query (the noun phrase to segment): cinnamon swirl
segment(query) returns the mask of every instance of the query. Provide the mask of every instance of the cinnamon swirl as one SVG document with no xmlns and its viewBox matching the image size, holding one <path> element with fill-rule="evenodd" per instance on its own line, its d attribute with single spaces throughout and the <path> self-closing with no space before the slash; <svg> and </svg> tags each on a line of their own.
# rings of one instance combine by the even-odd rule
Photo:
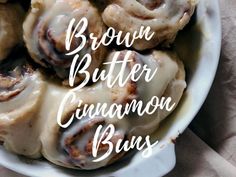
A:
<svg viewBox="0 0 236 177">
<path fill-rule="evenodd" d="M 107 2 L 107 6 L 104 10 L 102 16 L 104 21 L 107 26 L 112 27 L 118 31 L 122 31 L 124 32 L 133 34 L 135 31 L 139 31 L 142 26 L 151 28 L 151 33 L 156 33 L 150 41 L 141 39 L 136 41 L 133 45 L 134 48 L 138 50 L 143 50 L 153 48 L 160 44 L 164 45 L 168 45 L 173 42 L 179 30 L 183 29 L 183 28 L 189 21 L 194 11 L 196 3 L 195 0 L 111 0 Z"/>
<path fill-rule="evenodd" d="M 41 144 L 39 139 L 40 129 L 38 111 L 40 109 L 45 90 L 45 84 L 40 73 L 36 70 L 23 58 L 12 58 L 1 64 L 0 69 L 0 141 L 3 141 L 3 145 L 9 150 L 15 153 L 35 158 L 40 156 Z"/>
<path fill-rule="evenodd" d="M 66 55 L 67 51 L 65 46 L 66 34 L 67 29 L 71 20 L 74 18 L 77 23 L 84 17 L 86 17 L 89 23 L 84 35 L 88 37 L 89 33 L 93 33 L 99 40 L 103 34 L 106 29 L 100 16 L 98 11 L 89 1 L 85 0 L 33 0 L 31 3 L 31 9 L 29 14 L 23 25 L 24 33 L 24 39 L 27 48 L 30 54 L 34 61 L 38 63 L 44 67 L 49 68 L 55 71 L 58 76 L 63 79 L 68 78 L 69 74 L 69 69 L 73 60 L 73 56 Z M 105 57 L 106 52 L 106 48 L 104 46 L 100 46 L 96 51 L 91 50 L 91 41 L 92 40 L 88 39 L 85 46 L 79 53 L 80 59 L 87 53 L 91 55 L 92 61 L 88 70 L 91 74 L 95 68 L 99 67 Z M 73 50 L 81 44 L 81 39 L 73 38 L 70 50 Z"/>
</svg>

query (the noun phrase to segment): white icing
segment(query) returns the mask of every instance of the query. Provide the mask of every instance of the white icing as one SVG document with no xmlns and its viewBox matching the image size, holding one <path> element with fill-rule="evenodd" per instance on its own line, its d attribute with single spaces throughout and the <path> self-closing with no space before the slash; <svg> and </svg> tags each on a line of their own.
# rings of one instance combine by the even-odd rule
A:
<svg viewBox="0 0 236 177">
<path fill-rule="evenodd" d="M 138 30 L 139 30 L 141 26 L 150 27 L 155 34 L 151 41 L 139 40 L 134 43 L 133 47 L 138 50 L 143 50 L 152 48 L 163 42 L 166 44 L 172 43 L 178 31 L 180 30 L 188 23 L 191 16 L 193 14 L 196 3 L 195 0 L 168 0 L 162 1 L 161 5 L 151 10 L 147 8 L 137 1 L 135 0 L 115 0 L 110 3 L 105 9 L 102 15 L 103 19 L 107 26 L 115 28 L 117 32 L 120 31 L 133 33 Z"/>
<path fill-rule="evenodd" d="M 176 60 L 174 54 L 168 54 L 164 52 L 154 51 L 150 54 L 145 56 L 135 53 L 135 59 L 140 63 L 147 64 L 153 71 L 157 66 L 158 68 L 157 72 L 154 78 L 150 83 L 146 83 L 142 77 L 137 83 L 138 89 L 138 95 L 137 99 L 141 99 L 145 102 L 153 96 L 157 96 L 160 97 L 164 95 L 173 97 L 173 100 L 177 105 L 186 85 L 184 78 L 184 70 L 181 62 Z M 63 152 L 61 148 L 64 148 L 64 141 L 66 137 L 76 134 L 76 132 L 88 123 L 92 119 L 89 117 L 84 117 L 80 120 L 73 120 L 78 121 L 71 125 L 61 136 L 59 125 L 57 124 L 56 117 L 57 111 L 61 101 L 68 91 L 68 89 L 62 88 L 52 84 L 49 84 L 43 106 L 39 115 L 46 118 L 43 122 L 48 121 L 45 126 L 41 135 L 41 139 L 43 146 L 43 154 L 46 158 L 54 163 L 71 168 L 76 168 L 76 161 L 71 159 Z M 139 118 L 134 115 L 130 115 L 121 120 L 114 118 L 104 118 L 107 124 L 111 123 L 115 125 L 118 134 L 127 134 L 128 132 L 132 135 L 146 135 L 153 132 L 158 126 L 161 120 L 162 120 L 170 113 L 159 109 L 154 115 L 146 115 Z M 113 89 L 108 88 L 104 82 L 100 82 L 90 87 L 86 87 L 75 93 L 78 100 L 71 104 L 68 104 L 65 109 L 64 119 L 69 116 L 65 113 L 69 113 L 76 110 L 78 105 L 79 100 L 83 100 L 83 104 L 107 103 L 109 105 L 113 103 Z M 88 169 L 92 169 L 101 167 L 107 165 L 108 163 L 116 154 L 112 152 L 111 156 L 98 164 L 92 162 L 93 156 L 87 156 L 83 162 L 86 165 L 81 168 Z M 96 129 L 91 129 L 91 131 L 81 135 L 76 144 L 80 150 L 83 150 L 88 139 L 88 137 L 92 137 Z M 126 95 L 122 92 L 115 92 L 116 96 L 121 97 L 120 101 L 122 101 Z M 113 74 L 116 75 L 120 68 L 117 66 Z M 126 74 L 131 69 L 127 67 Z M 114 53 L 112 53 L 109 57 L 113 57 Z M 180 71 L 181 76 L 178 76 Z M 78 161 L 78 167 L 80 164 Z"/>
<path fill-rule="evenodd" d="M 35 72 L 31 75 L 26 74 L 23 79 L 19 84 L 15 85 L 16 88 L 24 88 L 19 94 L 8 100 L 0 102 L 0 139 L 4 141 L 4 146 L 9 150 L 21 155 L 30 156 L 28 157 L 36 158 L 40 156 L 41 146 L 39 139 L 39 135 L 41 132 L 41 128 L 39 123 L 40 119 L 37 113 L 40 108 L 41 102 L 45 89 L 45 85 L 42 79 L 40 74 L 37 72 Z"/>
</svg>

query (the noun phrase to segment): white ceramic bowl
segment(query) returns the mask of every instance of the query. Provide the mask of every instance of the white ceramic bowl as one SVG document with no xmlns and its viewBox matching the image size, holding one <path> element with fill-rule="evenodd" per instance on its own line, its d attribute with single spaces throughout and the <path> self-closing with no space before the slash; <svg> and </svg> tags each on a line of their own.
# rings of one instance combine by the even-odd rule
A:
<svg viewBox="0 0 236 177">
<path fill-rule="evenodd" d="M 141 177 L 145 176 L 154 177 L 162 176 L 169 172 L 175 165 L 175 157 L 174 146 L 172 140 L 177 138 L 186 128 L 198 112 L 208 93 L 214 78 L 218 63 L 221 43 L 221 28 L 218 1 L 216 0 L 200 0 L 195 18 L 197 19 L 185 29 L 178 37 L 175 45 L 178 52 L 184 61 L 187 72 L 187 79 L 188 87 L 179 106 L 169 118 L 163 122 L 157 132 L 152 137 L 161 141 L 155 148 L 152 156 L 147 159 L 142 158 L 141 153 L 138 152 L 115 164 L 106 168 L 89 172 L 64 169 L 64 168 L 57 167 L 43 160 L 31 160 L 6 152 L 1 146 L 0 151 L 0 164 L 19 173 L 31 176 L 43 177 L 47 176 L 54 177 L 64 177 L 69 176 L 73 177 L 98 176 L 114 176 L 112 177 L 129 176 Z"/>
</svg>

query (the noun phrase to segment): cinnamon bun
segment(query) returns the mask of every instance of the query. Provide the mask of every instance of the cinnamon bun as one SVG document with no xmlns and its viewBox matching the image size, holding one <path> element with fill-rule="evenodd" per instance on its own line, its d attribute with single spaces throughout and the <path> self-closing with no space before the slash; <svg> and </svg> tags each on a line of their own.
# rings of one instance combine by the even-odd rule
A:
<svg viewBox="0 0 236 177">
<path fill-rule="evenodd" d="M 178 31 L 184 28 L 184 27 L 189 21 L 193 13 L 195 8 L 196 2 L 195 0 L 111 0 L 107 2 L 107 6 L 104 10 L 102 16 L 104 21 L 107 26 L 112 27 L 118 32 L 121 31 L 132 34 L 136 31 L 139 31 L 142 26 L 146 27 L 150 27 L 151 30 L 150 33 L 155 33 L 150 41 L 141 39 L 135 41 L 133 45 L 134 49 L 141 50 L 150 49 L 160 44 L 165 45 L 171 44 L 174 40 Z"/>
<path fill-rule="evenodd" d="M 181 98 L 186 87 L 184 66 L 182 62 L 174 52 L 153 50 L 152 52 L 145 54 L 141 54 L 137 52 L 133 51 L 126 50 L 121 52 L 119 59 L 122 60 L 128 51 L 132 53 L 129 57 L 129 67 L 126 68 L 126 73 L 130 73 L 129 72 L 136 63 L 142 66 L 145 65 L 153 71 L 157 68 L 157 71 L 151 81 L 147 82 L 145 78 L 147 76 L 143 75 L 135 82 L 130 81 L 126 83 L 126 87 L 119 87 L 118 97 L 116 94 L 114 98 L 124 98 L 122 99 L 126 104 L 125 98 L 132 98 L 127 100 L 138 107 L 134 112 L 131 108 L 130 114 L 126 116 L 129 121 L 130 127 L 130 134 L 135 135 L 145 135 L 153 133 L 158 127 L 161 121 L 165 119 L 176 107 L 181 99 Z M 142 102 L 144 106 L 148 104 L 154 106 L 160 104 L 156 101 L 162 102 L 167 98 L 171 98 L 171 102 L 174 106 L 171 110 L 163 109 L 158 109 L 150 115 L 149 114 L 145 114 L 142 116 L 137 115 L 137 110 L 141 109 L 140 104 Z M 109 55 L 110 59 L 118 52 L 114 52 Z M 154 101 L 150 103 L 153 97 L 158 98 Z M 120 71 L 120 67 L 116 67 L 117 72 Z M 111 88 L 113 94 L 118 92 L 114 92 Z M 136 102 L 136 100 L 141 102 Z M 136 73 L 139 75 L 139 72 Z"/>
<path fill-rule="evenodd" d="M 41 144 L 39 138 L 40 130 L 38 111 L 40 109 L 45 90 L 45 83 L 40 73 L 36 70 L 23 58 L 16 59 L 11 58 L 0 65 L 0 140 L 7 149 L 17 154 L 23 155 L 34 158 L 39 157 L 41 149 Z"/>
<path fill-rule="evenodd" d="M 51 162 L 60 166 L 77 169 L 84 169 L 88 170 L 100 168 L 112 163 L 116 161 L 121 158 L 124 154 L 124 152 L 119 153 L 111 152 L 108 158 L 99 162 L 94 162 L 95 158 L 92 154 L 92 149 L 95 133 L 99 125 L 103 125 L 102 131 L 107 128 L 109 124 L 115 125 L 116 129 L 112 137 L 110 137 L 110 142 L 115 146 L 119 140 L 120 141 L 126 140 L 127 131 L 127 126 L 124 122 L 112 121 L 107 117 L 98 116 L 92 117 L 88 115 L 84 116 L 80 120 L 75 118 L 68 128 L 63 128 L 59 126 L 57 120 L 58 108 L 62 98 L 66 93 L 64 89 L 64 91 L 60 91 L 56 94 L 51 94 L 51 97 L 53 97 L 54 103 L 54 108 L 49 115 L 49 117 L 41 135 L 42 149 L 42 153 L 45 158 Z M 76 94 L 76 100 L 71 103 L 66 104 L 66 106 L 61 117 L 62 122 L 68 121 L 68 120 L 76 111 L 79 101 L 83 100 L 84 101 L 80 108 L 81 110 L 86 109 L 82 106 L 88 103 L 88 105 L 109 100 L 109 96 L 103 90 L 98 88 L 93 88 L 85 89 Z M 108 149 L 108 145 L 99 144 L 97 154 L 98 158 L 99 157 L 105 154 Z M 100 131 L 99 137 L 102 136 Z"/>
<path fill-rule="evenodd" d="M 0 52 L 0 62 L 5 59 L 6 59 L 8 55 L 11 51 L 13 47 L 14 47 L 21 42 L 22 42 L 22 25 L 25 13 L 20 5 L 16 3 L 12 4 L 8 3 L 4 4 L 0 4 Z"/>
<path fill-rule="evenodd" d="M 151 134 L 158 129 L 159 124 L 171 114 L 175 109 L 178 105 L 183 95 L 185 89 L 187 85 L 185 79 L 185 73 L 184 66 L 182 62 L 174 52 L 153 51 L 152 53 L 146 56 L 150 60 L 143 59 L 144 63 L 152 67 L 154 66 L 158 68 L 157 72 L 155 76 L 152 81 L 146 84 L 142 83 L 139 84 L 139 95 L 141 95 L 141 99 L 146 103 L 148 103 L 144 100 L 148 100 L 155 96 L 157 96 L 159 102 L 168 98 L 170 98 L 173 106 L 170 110 L 157 108 L 157 111 L 152 114 L 148 114 L 144 115 L 141 119 L 139 117 L 133 116 L 130 120 L 130 124 L 132 125 L 130 133 L 133 135 L 143 135 Z M 152 104 L 153 106 L 156 104 Z"/>
<path fill-rule="evenodd" d="M 129 78 L 122 88 L 115 80 L 113 87 L 108 87 L 106 81 L 101 81 L 90 87 L 86 87 L 75 92 L 74 97 L 70 97 L 64 103 L 63 111 L 60 116 L 60 122 L 68 127 L 61 128 L 57 121 L 58 112 L 62 102 L 63 97 L 67 94 L 68 90 L 59 91 L 55 94 L 55 88 L 50 88 L 48 92 L 54 92 L 51 96 L 46 98 L 52 100 L 54 105 L 48 115 L 47 123 L 44 128 L 40 137 L 42 144 L 42 153 L 46 159 L 58 165 L 70 168 L 85 169 L 96 169 L 107 165 L 120 159 L 124 154 L 124 152 L 118 153 L 113 153 L 106 159 L 98 163 L 93 162 L 94 158 L 92 155 L 92 147 L 94 135 L 98 126 L 103 124 L 104 130 L 109 124 L 113 124 L 116 128 L 114 135 L 110 140 L 115 147 L 117 142 L 129 140 L 133 136 L 145 136 L 154 132 L 158 127 L 159 123 L 169 115 L 177 105 L 181 97 L 186 86 L 185 77 L 185 73 L 183 65 L 176 55 L 170 52 L 153 51 L 145 55 L 132 51 L 125 50 L 120 52 L 113 52 L 107 57 L 107 62 L 112 61 L 115 55 L 119 54 L 116 60 L 123 61 L 127 53 L 130 53 L 127 64 L 125 69 L 119 64 L 115 67 L 111 77 L 115 79 L 120 70 L 124 70 L 124 75 L 126 79 L 129 73 L 137 63 L 141 66 L 147 65 L 153 72 L 157 67 L 157 71 L 152 80 L 147 83 L 145 79 L 145 75 L 141 75 L 138 71 L 137 74 L 141 76 L 139 80 L 135 82 Z M 176 104 L 170 112 L 162 109 L 157 109 L 153 115 L 144 114 L 141 118 L 133 108 L 128 108 L 128 111 L 123 118 L 119 118 L 115 113 L 124 111 L 125 105 L 132 104 L 133 100 L 142 101 L 143 105 L 147 105 L 152 96 L 163 97 L 172 97 L 172 102 Z M 98 151 L 100 156 L 108 150 L 106 146 L 100 146 Z M 105 114 L 106 111 L 110 112 L 114 111 L 114 114 Z M 110 65 L 106 65 L 104 69 L 109 70 Z M 140 107 L 138 103 L 135 107 Z M 44 107 L 48 110 L 48 105 Z M 112 105 L 114 109 L 109 109 Z"/>
<path fill-rule="evenodd" d="M 31 3 L 31 8 L 30 12 L 25 21 L 23 25 L 24 35 L 24 40 L 26 44 L 27 49 L 34 61 L 38 63 L 44 67 L 49 68 L 55 71 L 58 77 L 64 79 L 68 78 L 69 74 L 69 69 L 73 59 L 73 55 L 72 57 L 65 54 L 71 51 L 67 51 L 65 44 L 66 36 L 66 32 L 68 28 L 70 21 L 74 18 L 77 23 L 84 17 L 86 17 L 88 21 L 88 26 L 84 33 L 86 37 L 91 33 L 99 39 L 101 38 L 106 29 L 106 28 L 98 11 L 89 1 L 85 0 L 33 0 Z M 106 48 L 104 46 L 100 46 L 96 51 L 91 50 L 91 40 L 87 38 L 86 44 L 83 49 L 79 53 L 80 59 L 87 53 L 91 55 L 92 61 L 88 70 L 91 74 L 95 68 L 99 67 L 105 57 L 106 52 Z M 71 48 L 70 50 L 73 50 L 81 44 L 81 39 L 76 38 L 74 37 L 72 41 Z M 82 76 L 78 76 L 78 80 L 81 79 Z"/>
</svg>

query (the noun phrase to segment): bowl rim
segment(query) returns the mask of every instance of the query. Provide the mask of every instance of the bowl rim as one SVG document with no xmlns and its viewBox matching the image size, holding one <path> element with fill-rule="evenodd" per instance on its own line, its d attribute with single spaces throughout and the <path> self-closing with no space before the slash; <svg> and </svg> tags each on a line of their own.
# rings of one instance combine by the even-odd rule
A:
<svg viewBox="0 0 236 177">
<path fill-rule="evenodd" d="M 221 23 L 220 14 L 219 1 L 212 0 L 208 0 L 209 4 L 214 4 L 215 19 L 218 23 L 215 30 L 218 31 L 216 36 L 214 36 L 215 42 L 216 40 L 215 47 L 218 49 L 215 49 L 215 65 L 211 75 L 209 78 L 207 88 L 202 96 L 202 100 L 199 104 L 197 108 L 193 111 L 189 119 L 186 120 L 184 124 L 183 124 L 181 128 L 180 126 L 178 132 L 175 133 L 171 135 L 172 138 L 176 138 L 184 131 L 194 118 L 197 114 L 205 100 L 209 92 L 215 77 L 220 56 L 221 48 L 221 36 L 222 38 Z M 164 175 L 174 168 L 176 162 L 173 143 L 167 139 L 165 139 L 156 149 L 155 154 L 152 155 L 154 156 L 158 156 L 159 154 L 159 159 L 161 159 L 160 155 L 168 156 L 166 160 L 169 161 L 166 167 L 162 170 L 160 170 L 160 176 Z M 44 169 L 44 173 L 43 171 L 42 174 L 35 174 L 33 170 L 26 170 L 27 168 L 32 167 L 29 163 L 19 164 L 15 163 L 20 161 L 17 161 L 13 164 L 11 160 L 15 161 L 11 157 L 17 155 L 10 154 L 1 148 L 0 149 L 0 154 L 7 154 L 5 155 L 7 156 L 11 156 L 8 162 L 4 156 L 3 160 L 1 155 L 0 156 L 0 165 L 19 173 L 30 176 L 40 176 L 47 174 L 47 169 Z M 145 160 L 141 161 L 140 161 L 135 165 L 143 165 L 147 162 L 144 162 Z M 122 173 L 118 173 L 114 176 L 121 176 Z M 164 143 L 165 147 L 164 148 L 160 148 Z M 63 174 L 60 176 L 68 176 Z M 205 1 L 206 3 L 206 0 L 202 0 L 200 1 Z M 124 168 L 123 170 L 120 171 L 124 171 Z M 150 160 L 152 159 L 147 159 Z M 38 167 L 33 167 L 36 168 Z M 55 174 L 57 173 L 56 171 Z M 157 175 L 156 173 L 155 176 Z"/>
</svg>

